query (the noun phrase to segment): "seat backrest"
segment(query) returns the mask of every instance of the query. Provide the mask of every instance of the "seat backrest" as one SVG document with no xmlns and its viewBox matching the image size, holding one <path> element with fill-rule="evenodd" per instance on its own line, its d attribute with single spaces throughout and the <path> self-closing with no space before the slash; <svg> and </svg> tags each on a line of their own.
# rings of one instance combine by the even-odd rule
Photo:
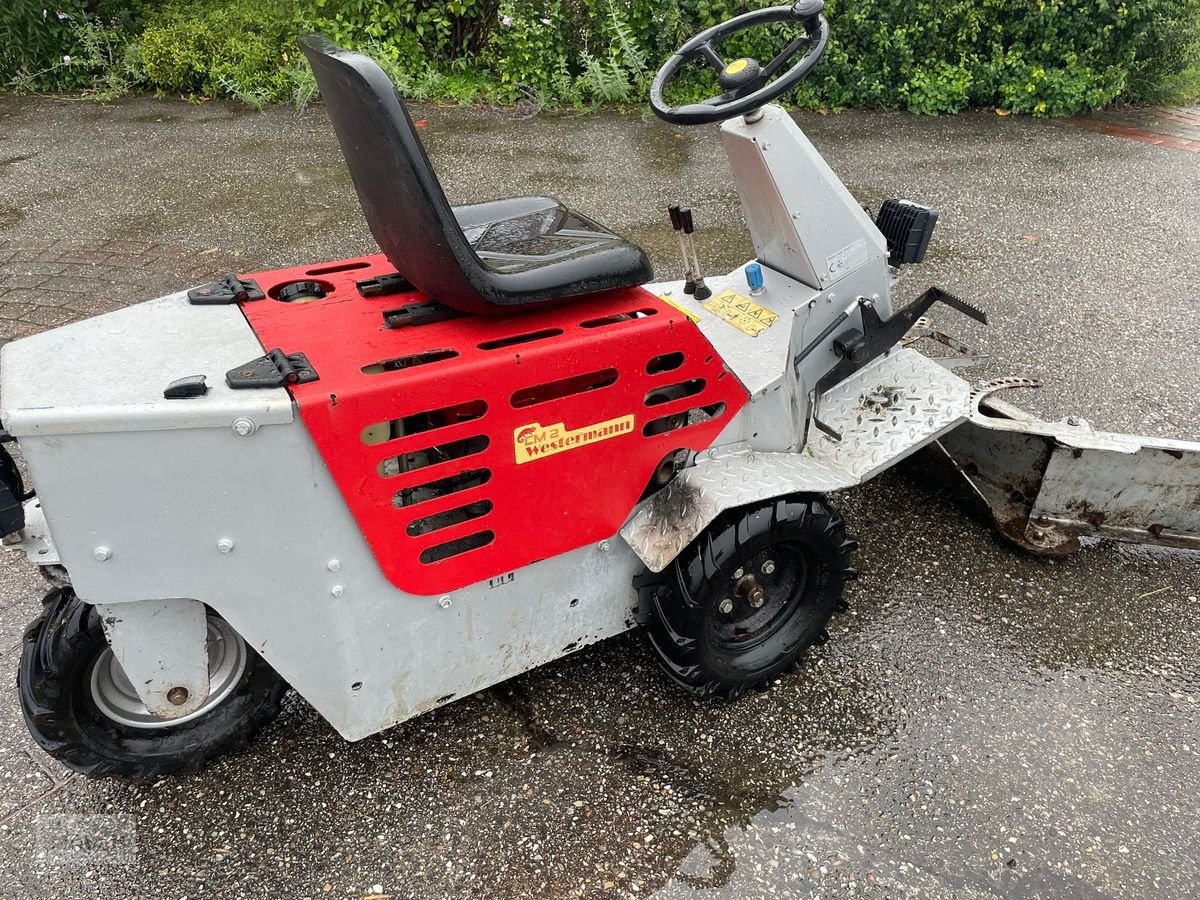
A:
<svg viewBox="0 0 1200 900">
<path fill-rule="evenodd" d="M 352 177 L 368 226 L 383 252 L 400 273 L 425 294 L 451 306 L 471 310 L 486 303 L 468 273 L 479 270 L 480 263 L 457 222 L 403 102 L 385 72 L 369 57 L 342 49 L 320 34 L 301 37 L 300 44 L 312 67 Z"/>
</svg>

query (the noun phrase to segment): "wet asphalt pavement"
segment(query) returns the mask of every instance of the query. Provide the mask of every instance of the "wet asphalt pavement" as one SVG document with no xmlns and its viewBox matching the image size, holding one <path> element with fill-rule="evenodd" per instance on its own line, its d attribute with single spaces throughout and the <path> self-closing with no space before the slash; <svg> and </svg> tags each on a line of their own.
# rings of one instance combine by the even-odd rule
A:
<svg viewBox="0 0 1200 900">
<path fill-rule="evenodd" d="M 23 626 L 37 614 L 42 581 L 21 558 L 0 556 L 0 876 L 2 896 L 558 897 L 602 895 L 679 898 L 820 897 L 1194 897 L 1200 877 L 1200 555 L 1097 544 L 1066 560 L 1040 562 L 1002 544 L 962 494 L 915 463 L 838 499 L 862 545 L 850 607 L 798 674 L 733 706 L 697 702 L 667 684 L 635 634 L 609 641 L 356 744 L 347 744 L 297 697 L 252 749 L 197 776 L 137 784 L 70 777 L 26 737 L 12 685 Z M 1200 157 L 1048 123 L 975 114 L 943 119 L 864 113 L 799 120 L 862 203 L 904 195 L 942 210 L 929 260 L 900 283 L 902 300 L 935 281 L 990 311 L 990 329 L 941 311 L 938 324 L 996 356 L 987 373 L 1041 376 L 1048 386 L 1008 398 L 1051 418 L 1078 413 L 1098 427 L 1199 440 Z M 141 99 L 104 107 L 74 100 L 0 97 L 0 240 L 26 247 L 54 241 L 163 243 L 245 260 L 242 271 L 374 251 L 322 109 L 264 111 Z M 553 193 L 646 246 L 662 278 L 678 274 L 664 206 L 679 199 L 696 208 L 701 259 L 714 271 L 741 263 L 751 252 L 714 127 L 677 132 L 654 121 L 612 115 L 518 120 L 505 113 L 423 109 L 424 139 L 454 203 L 525 193 Z M 150 279 L 96 279 L 93 312 L 133 299 L 130 286 L 164 292 L 188 285 L 167 267 Z M 1 309 L 37 264 L 18 255 L 0 266 Z M 17 309 L 6 337 L 35 327 Z"/>
</svg>

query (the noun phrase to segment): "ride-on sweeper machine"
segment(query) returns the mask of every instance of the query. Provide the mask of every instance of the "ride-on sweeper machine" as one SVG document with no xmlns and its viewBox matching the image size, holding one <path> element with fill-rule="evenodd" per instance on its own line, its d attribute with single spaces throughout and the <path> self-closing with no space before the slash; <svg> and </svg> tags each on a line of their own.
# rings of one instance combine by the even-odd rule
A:
<svg viewBox="0 0 1200 900">
<path fill-rule="evenodd" d="M 669 677 L 698 695 L 729 699 L 768 686 L 791 668 L 841 604 L 856 545 L 826 494 L 864 482 L 927 444 L 942 448 L 991 508 L 1003 534 L 1036 554 L 1068 553 L 1083 535 L 1200 548 L 1200 445 L 1097 433 L 1078 420 L 1042 423 L 991 394 L 1012 382 L 972 385 L 954 373 L 963 358 L 925 356 L 909 344 L 921 334 L 961 349 L 921 318 L 935 302 L 983 322 L 983 313 L 937 287 L 906 308 L 894 310 L 888 293 L 896 267 L 921 261 L 937 213 L 912 201 L 887 201 L 872 220 L 774 99 L 792 90 L 818 62 L 830 37 L 820 0 L 742 14 L 691 39 L 660 70 L 652 88 L 653 111 L 676 126 L 718 122 L 757 258 L 726 276 L 702 278 L 688 247 L 689 211 L 673 210 L 690 274 L 686 282 L 655 283 L 645 253 L 581 213 L 541 196 L 450 207 L 397 92 L 374 61 L 313 36 L 302 40 L 381 254 L 234 276 L 11 343 L 2 349 L 2 424 L 25 458 L 36 495 L 4 452 L 0 520 L 7 548 L 22 550 L 54 586 L 24 640 L 18 686 L 26 720 L 38 744 L 72 768 L 94 775 L 146 776 L 191 770 L 243 744 L 276 713 L 288 684 L 353 741 L 622 631 L 640 626 Z M 760 25 L 793 30 L 785 50 L 768 63 L 720 57 L 721 41 Z M 723 93 L 699 104 L 668 106 L 663 89 L 692 60 L 714 67 Z"/>
</svg>

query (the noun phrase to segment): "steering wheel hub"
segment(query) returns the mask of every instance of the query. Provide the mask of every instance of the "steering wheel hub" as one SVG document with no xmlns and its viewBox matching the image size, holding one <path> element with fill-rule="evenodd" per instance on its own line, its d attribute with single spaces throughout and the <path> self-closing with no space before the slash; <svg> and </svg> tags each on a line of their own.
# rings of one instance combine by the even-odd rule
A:
<svg viewBox="0 0 1200 900">
<path fill-rule="evenodd" d="M 760 79 L 762 69 L 758 62 L 752 58 L 745 57 L 729 62 L 720 73 L 718 78 L 721 88 L 727 92 L 740 90 Z"/>
</svg>

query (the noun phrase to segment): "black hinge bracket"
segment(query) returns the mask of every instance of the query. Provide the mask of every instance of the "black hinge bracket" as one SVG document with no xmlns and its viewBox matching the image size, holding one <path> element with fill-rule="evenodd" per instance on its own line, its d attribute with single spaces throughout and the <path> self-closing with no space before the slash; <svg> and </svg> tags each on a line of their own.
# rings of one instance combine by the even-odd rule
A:
<svg viewBox="0 0 1200 900">
<path fill-rule="evenodd" d="M 460 317 L 465 313 L 431 300 L 417 302 L 393 309 L 385 310 L 382 315 L 386 327 L 390 329 L 428 324 Z"/>
<path fill-rule="evenodd" d="M 226 375 L 226 382 L 231 389 L 275 388 L 316 381 L 319 377 L 303 353 L 284 354 L 281 349 L 275 348 L 265 355 L 229 371 Z"/>
<path fill-rule="evenodd" d="M 187 291 L 188 302 L 194 305 L 223 305 L 264 299 L 265 295 L 254 279 L 239 279 L 236 275 L 230 274 L 218 280 Z"/>
<path fill-rule="evenodd" d="M 403 293 L 410 293 L 416 290 L 413 284 L 397 272 L 378 276 L 373 278 L 358 281 L 356 285 L 361 295 L 365 297 L 385 296 Z"/>
</svg>

